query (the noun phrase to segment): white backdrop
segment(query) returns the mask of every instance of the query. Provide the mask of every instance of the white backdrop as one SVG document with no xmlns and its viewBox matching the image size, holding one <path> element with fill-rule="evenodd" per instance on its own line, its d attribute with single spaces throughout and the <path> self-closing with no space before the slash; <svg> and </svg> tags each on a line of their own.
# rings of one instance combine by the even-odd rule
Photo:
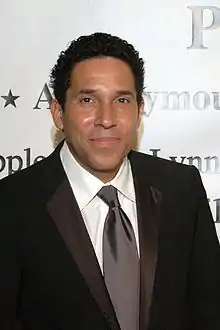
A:
<svg viewBox="0 0 220 330">
<path fill-rule="evenodd" d="M 53 126 L 48 107 L 50 92 L 46 87 L 50 71 L 61 50 L 65 49 L 71 40 L 81 35 L 99 31 L 108 32 L 119 36 L 134 44 L 146 62 L 146 107 L 143 119 L 143 130 L 139 149 L 144 152 L 188 164 L 193 164 L 199 168 L 209 199 L 218 234 L 220 238 L 220 154 L 218 144 L 220 140 L 220 29 L 220 0 L 194 0 L 190 2 L 183 0 L 138 0 L 134 1 L 122 0 L 64 0 L 60 1 L 38 0 L 0 0 L 0 38 L 1 42 L 0 63 L 0 179 L 47 156 L 53 149 Z M 13 96 L 18 96 L 16 99 L 10 96 L 10 89 Z"/>
</svg>

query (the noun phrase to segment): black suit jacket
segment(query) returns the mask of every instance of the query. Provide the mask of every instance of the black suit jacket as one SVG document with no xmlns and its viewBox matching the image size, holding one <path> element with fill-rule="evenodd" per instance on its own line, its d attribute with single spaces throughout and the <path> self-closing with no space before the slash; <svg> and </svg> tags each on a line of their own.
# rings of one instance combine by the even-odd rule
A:
<svg viewBox="0 0 220 330">
<path fill-rule="evenodd" d="M 0 180 L 0 330 L 71 330 L 75 329 L 102 330 L 108 329 L 119 330 L 119 326 L 89 237 L 76 201 L 62 166 L 59 155 L 60 146 L 46 159 L 22 171 Z M 141 293 L 140 330 L 220 330 L 220 249 L 214 225 L 204 189 L 198 171 L 193 167 L 179 164 L 132 151 L 129 155 L 133 174 L 137 203 L 137 210 L 140 241 L 141 275 Z"/>
</svg>

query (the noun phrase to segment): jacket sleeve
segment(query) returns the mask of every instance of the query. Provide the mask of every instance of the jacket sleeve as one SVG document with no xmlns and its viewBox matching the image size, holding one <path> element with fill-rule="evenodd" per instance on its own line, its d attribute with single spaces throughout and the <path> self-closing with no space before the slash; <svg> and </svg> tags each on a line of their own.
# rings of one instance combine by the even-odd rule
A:
<svg viewBox="0 0 220 330">
<path fill-rule="evenodd" d="M 191 183 L 193 186 L 192 191 L 196 196 L 195 216 L 196 216 L 193 239 L 191 259 L 189 273 L 188 299 L 189 315 L 189 330 L 220 330 L 220 247 L 215 226 L 209 206 L 205 190 L 202 183 L 198 170 L 193 167 L 193 177 Z"/>
<path fill-rule="evenodd" d="M 19 307 L 17 303 L 19 294 L 19 287 L 21 278 L 20 274 L 19 255 L 17 242 L 16 215 L 16 210 L 14 202 L 10 197 L 6 188 L 8 186 L 3 183 L 4 179 L 0 181 L 0 330 L 17 330 L 18 328 L 17 314 Z"/>
</svg>

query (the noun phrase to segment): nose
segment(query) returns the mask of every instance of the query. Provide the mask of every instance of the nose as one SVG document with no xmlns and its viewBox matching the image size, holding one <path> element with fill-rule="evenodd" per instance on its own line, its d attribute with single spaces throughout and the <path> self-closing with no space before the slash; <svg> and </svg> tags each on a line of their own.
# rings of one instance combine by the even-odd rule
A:
<svg viewBox="0 0 220 330">
<path fill-rule="evenodd" d="M 99 106 L 96 113 L 95 124 L 95 126 L 101 126 L 107 129 L 113 126 L 116 126 L 116 116 L 113 105 L 106 103 L 102 103 L 104 104 L 99 104 Z"/>
</svg>

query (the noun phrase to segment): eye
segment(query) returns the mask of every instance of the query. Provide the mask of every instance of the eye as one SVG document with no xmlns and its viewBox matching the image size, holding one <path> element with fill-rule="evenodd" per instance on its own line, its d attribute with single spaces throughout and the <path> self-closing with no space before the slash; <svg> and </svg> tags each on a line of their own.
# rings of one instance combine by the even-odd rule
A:
<svg viewBox="0 0 220 330">
<path fill-rule="evenodd" d="M 124 97 L 121 97 L 117 99 L 117 102 L 122 103 L 130 103 L 130 100 L 129 99 Z"/>
<path fill-rule="evenodd" d="M 93 99 L 89 97 L 84 97 L 80 99 L 80 103 L 89 103 L 93 102 Z"/>
</svg>

